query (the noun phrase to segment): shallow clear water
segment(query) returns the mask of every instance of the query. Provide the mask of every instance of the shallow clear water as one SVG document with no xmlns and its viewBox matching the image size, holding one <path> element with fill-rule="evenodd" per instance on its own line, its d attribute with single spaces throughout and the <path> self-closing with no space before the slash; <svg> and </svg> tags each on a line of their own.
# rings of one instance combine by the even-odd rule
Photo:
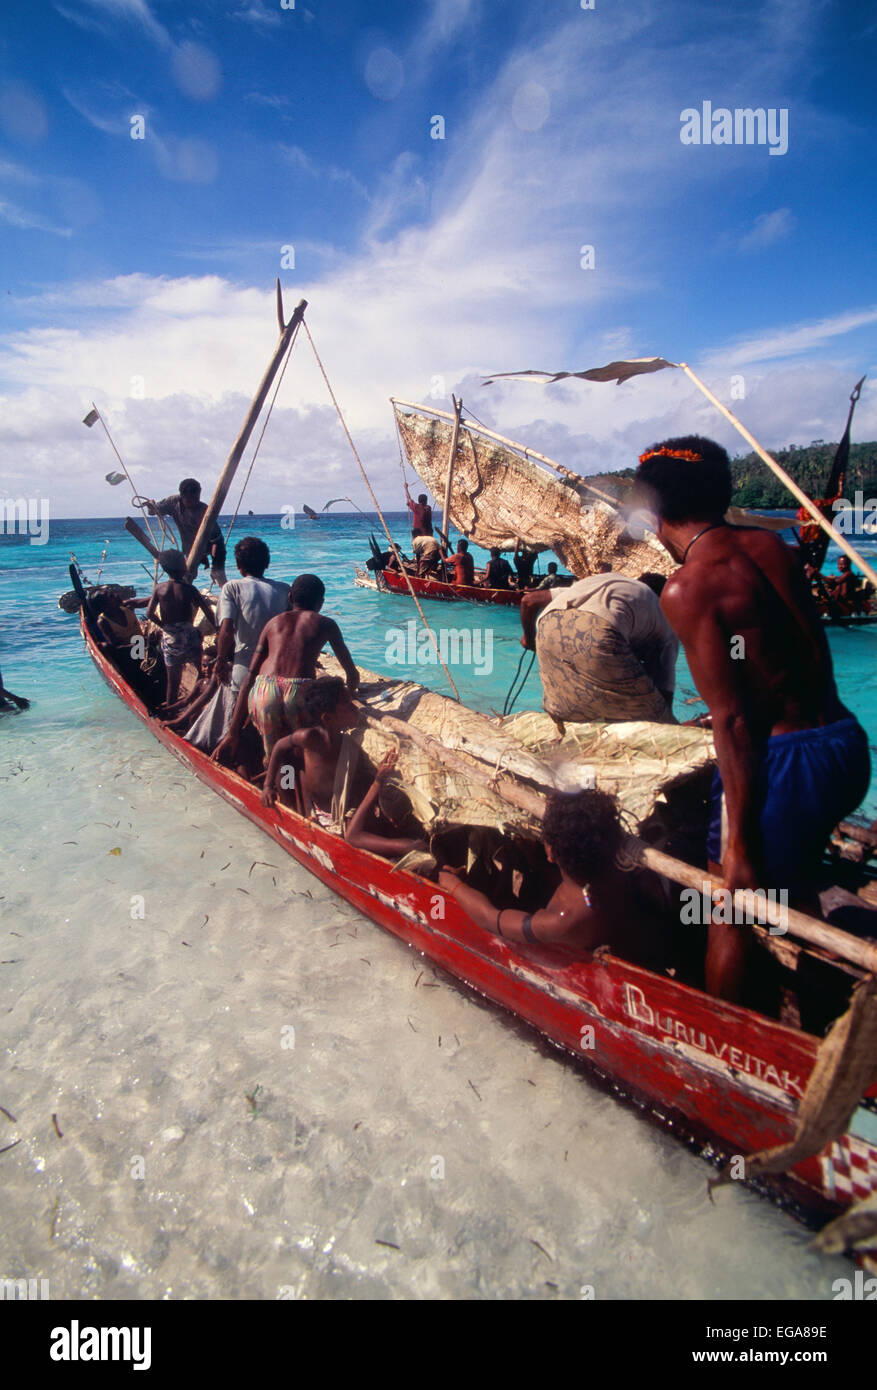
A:
<svg viewBox="0 0 877 1390">
<path fill-rule="evenodd" d="M 3 875 L 0 903 L 0 1000 L 4 1064 L 0 1086 L 0 1143 L 3 1184 L 0 1277 L 47 1277 L 57 1297 L 577 1297 L 590 1284 L 597 1298 L 832 1298 L 831 1284 L 847 1266 L 808 1252 L 806 1234 L 778 1210 L 732 1185 L 707 1200 L 708 1166 L 589 1082 L 581 1071 L 357 914 L 181 768 L 107 690 L 83 652 L 76 621 L 56 609 L 71 549 L 94 579 L 105 537 L 110 543 L 103 578 L 145 584 L 137 545 L 114 522 L 56 522 L 45 548 L 7 537 L 0 541 L 0 665 L 11 688 L 34 699 L 32 711 L 0 720 Z M 272 546 L 274 578 L 317 571 L 356 660 L 389 674 L 405 672 L 441 689 L 434 668 L 387 666 L 387 631 L 408 621 L 408 603 L 352 588 L 351 567 L 368 549 L 366 519 L 339 515 L 284 533 L 273 518 L 246 520 Z M 494 633 L 494 671 L 453 670 L 463 698 L 483 709 L 501 706 L 520 653 L 517 613 L 430 605 L 431 622 L 479 626 Z M 873 736 L 877 730 L 872 631 L 831 633 L 842 692 Z M 535 671 L 521 704 L 539 705 Z"/>
</svg>

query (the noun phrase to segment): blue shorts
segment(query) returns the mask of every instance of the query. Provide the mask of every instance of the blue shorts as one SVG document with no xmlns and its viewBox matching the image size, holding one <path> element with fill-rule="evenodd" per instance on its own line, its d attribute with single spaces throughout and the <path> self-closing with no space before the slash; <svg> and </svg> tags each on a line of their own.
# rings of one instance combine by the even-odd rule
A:
<svg viewBox="0 0 877 1390">
<path fill-rule="evenodd" d="M 859 805 L 869 789 L 870 757 L 867 736 L 855 717 L 849 716 L 828 725 L 771 737 L 763 749 L 757 784 L 762 839 L 765 887 L 804 892 L 813 884 L 833 828 Z M 723 784 L 717 768 L 712 785 L 707 851 L 711 862 L 721 863 Z"/>
</svg>

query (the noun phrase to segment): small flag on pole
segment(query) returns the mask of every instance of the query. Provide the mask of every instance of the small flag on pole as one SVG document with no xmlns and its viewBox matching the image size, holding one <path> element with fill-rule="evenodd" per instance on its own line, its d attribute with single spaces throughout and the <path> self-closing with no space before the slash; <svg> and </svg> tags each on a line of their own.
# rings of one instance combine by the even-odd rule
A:
<svg viewBox="0 0 877 1390">
<path fill-rule="evenodd" d="M 84 418 L 82 423 L 90 428 L 99 420 L 100 416 L 96 408 L 92 408 Z"/>
</svg>

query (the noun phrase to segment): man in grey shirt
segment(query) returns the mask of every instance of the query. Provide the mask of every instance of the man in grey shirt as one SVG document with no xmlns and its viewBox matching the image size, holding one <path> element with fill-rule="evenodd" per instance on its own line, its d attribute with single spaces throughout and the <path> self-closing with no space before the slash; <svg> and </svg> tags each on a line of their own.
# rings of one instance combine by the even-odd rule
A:
<svg viewBox="0 0 877 1390">
<path fill-rule="evenodd" d="M 522 645 L 537 652 L 543 687 L 543 708 L 557 720 L 574 722 L 644 720 L 675 723 L 672 708 L 678 641 L 664 616 L 657 595 L 645 583 L 611 572 L 586 577 L 565 588 L 529 592 L 521 601 Z"/>
<path fill-rule="evenodd" d="M 254 537 L 245 537 L 235 545 L 235 561 L 242 577 L 225 583 L 220 594 L 217 612 L 218 627 L 216 673 L 219 683 L 217 692 L 185 736 L 186 740 L 205 751 L 212 751 L 226 734 L 233 712 L 238 692 L 247 674 L 263 629 L 268 621 L 288 609 L 290 585 L 264 578 L 264 572 L 270 561 L 270 553 L 264 541 Z"/>
<path fill-rule="evenodd" d="M 188 557 L 208 507 L 201 499 L 201 487 L 198 481 L 192 478 L 181 480 L 178 493 L 157 501 L 147 498 L 146 505 L 150 515 L 172 518 L 179 532 L 182 551 Z M 209 534 L 205 539 L 203 552 L 198 558 L 198 563 L 211 566 L 211 578 L 221 587 L 226 583 L 225 564 L 226 553 L 224 540 L 219 525 L 216 520 Z"/>
</svg>

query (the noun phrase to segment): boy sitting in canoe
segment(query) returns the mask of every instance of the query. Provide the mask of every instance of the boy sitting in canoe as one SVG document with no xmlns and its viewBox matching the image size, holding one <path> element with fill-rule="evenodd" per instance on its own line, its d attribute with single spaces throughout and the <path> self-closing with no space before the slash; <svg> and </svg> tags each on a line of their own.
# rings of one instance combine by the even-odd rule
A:
<svg viewBox="0 0 877 1390">
<path fill-rule="evenodd" d="M 662 970 L 668 962 L 665 916 L 653 876 L 622 869 L 617 861 L 625 839 L 615 796 L 590 788 L 573 794 L 554 792 L 548 798 L 543 824 L 543 841 L 547 858 L 559 873 L 559 882 L 544 907 L 530 914 L 513 907 L 499 908 L 485 894 L 466 884 L 458 871 L 446 867 L 439 872 L 438 885 L 451 895 L 477 925 L 510 941 L 563 946 L 588 953 L 605 944 L 614 954 L 650 969 Z"/>
<path fill-rule="evenodd" d="M 297 726 L 297 706 L 305 686 L 315 678 L 317 658 L 327 642 L 345 671 L 348 694 L 352 695 L 358 687 L 359 675 L 336 622 L 320 615 L 325 596 L 325 587 L 317 575 L 305 574 L 297 577 L 290 590 L 289 610 L 269 620 L 263 629 L 246 678 L 241 685 L 228 733 L 211 755 L 214 760 L 232 759 L 236 753 L 241 731 L 248 714 L 262 738 L 266 761 L 270 761 L 277 740 L 293 733 Z"/>
<path fill-rule="evenodd" d="M 359 712 L 340 677 L 323 677 L 310 683 L 301 697 L 299 707 L 300 728 L 293 734 L 277 740 L 272 751 L 261 799 L 264 806 L 274 806 L 278 795 L 278 781 L 285 771 L 294 770 L 301 813 L 314 819 L 325 829 L 338 828 L 333 805 L 337 768 L 345 731 L 357 725 Z M 390 750 L 378 766 L 370 787 L 344 830 L 344 837 L 352 846 L 395 860 L 415 850 L 426 852 L 429 848 L 423 839 L 393 834 L 401 817 L 388 782 L 396 763 L 396 750 Z"/>
<path fill-rule="evenodd" d="M 200 608 L 213 624 L 213 611 L 206 598 L 185 578 L 186 558 L 179 550 L 170 549 L 160 552 L 159 561 L 168 576 L 167 580 L 156 584 L 146 610 L 146 619 L 154 622 L 162 629 L 161 646 L 166 672 L 166 689 L 164 709 L 173 704 L 178 696 L 183 666 L 189 660 L 200 666 L 202 639 L 193 622 L 196 609 Z M 156 616 L 160 608 L 161 617 Z"/>
<path fill-rule="evenodd" d="M 279 738 L 274 742 L 268 764 L 261 800 L 264 806 L 273 806 L 277 798 L 279 780 L 283 772 L 294 771 L 300 810 L 303 815 L 314 818 L 325 828 L 332 824 L 332 803 L 336 770 L 345 731 L 355 726 L 360 715 L 341 677 L 323 677 L 310 682 L 300 696 L 297 713 L 300 726 L 295 732 Z"/>
<path fill-rule="evenodd" d="M 216 656 L 202 653 L 199 677 L 189 694 L 167 709 L 159 719 L 168 729 L 181 733 L 188 728 L 194 719 L 213 697 L 218 686 L 218 678 L 216 672 Z"/>
<path fill-rule="evenodd" d="M 390 749 L 377 766 L 374 778 L 365 796 L 345 828 L 345 839 L 355 848 L 363 849 L 383 857 L 395 860 L 415 851 L 425 854 L 429 852 L 429 846 L 424 839 L 398 833 L 410 813 L 410 805 L 403 790 L 389 783 L 389 779 L 395 768 L 398 754 L 396 749 Z"/>
</svg>

